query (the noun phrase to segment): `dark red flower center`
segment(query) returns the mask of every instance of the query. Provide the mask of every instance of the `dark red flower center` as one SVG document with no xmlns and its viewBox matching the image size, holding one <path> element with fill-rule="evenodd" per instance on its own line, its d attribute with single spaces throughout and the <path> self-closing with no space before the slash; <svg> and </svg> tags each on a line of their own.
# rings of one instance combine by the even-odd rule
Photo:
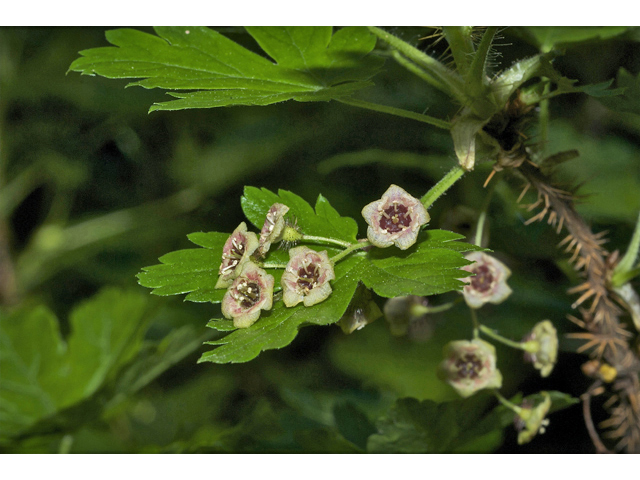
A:
<svg viewBox="0 0 640 480">
<path fill-rule="evenodd" d="M 395 203 L 383 210 L 379 224 L 382 229 L 389 233 L 397 233 L 410 226 L 412 221 L 410 214 L 408 214 L 408 209 L 405 205 Z"/>
<path fill-rule="evenodd" d="M 260 287 L 258 283 L 254 282 L 241 282 L 236 289 L 238 294 L 237 298 L 240 305 L 244 308 L 248 309 L 252 307 L 259 301 L 260 297 Z"/>
<path fill-rule="evenodd" d="M 460 376 L 465 378 L 474 379 L 479 376 L 483 366 L 481 360 L 476 356 L 472 354 L 466 354 L 455 362 L 455 366 L 458 371 Z"/>
<path fill-rule="evenodd" d="M 494 280 L 493 274 L 490 268 L 486 265 L 479 265 L 472 271 L 475 273 L 475 277 L 471 277 L 471 285 L 474 290 L 480 293 L 484 293 L 490 290 Z"/>
<path fill-rule="evenodd" d="M 312 263 L 307 266 L 300 267 L 298 270 L 298 274 L 297 285 L 302 289 L 307 292 L 314 288 L 317 284 L 320 274 L 319 268 L 317 264 Z"/>
</svg>

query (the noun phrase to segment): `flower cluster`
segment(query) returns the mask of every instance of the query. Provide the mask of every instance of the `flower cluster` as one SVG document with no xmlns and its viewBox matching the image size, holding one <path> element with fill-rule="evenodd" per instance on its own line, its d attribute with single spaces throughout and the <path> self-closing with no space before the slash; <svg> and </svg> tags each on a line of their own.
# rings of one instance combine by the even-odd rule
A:
<svg viewBox="0 0 640 480">
<path fill-rule="evenodd" d="M 227 319 L 232 319 L 236 328 L 248 328 L 258 320 L 262 310 L 271 310 L 273 303 L 273 294 L 275 279 L 262 268 L 261 258 L 265 257 L 272 244 L 285 240 L 287 225 L 284 216 L 289 210 L 288 206 L 276 202 L 268 211 L 259 239 L 255 233 L 247 231 L 247 226 L 243 221 L 233 232 L 224 244 L 218 280 L 214 288 L 228 288 L 222 300 L 222 313 Z M 333 263 L 329 258 L 326 251 L 318 252 L 305 246 L 289 249 L 290 259 L 282 276 L 281 282 L 284 304 L 290 308 L 301 302 L 308 307 L 324 301 L 332 292 L 330 281 L 335 279 Z M 296 231 L 297 236 L 303 236 Z"/>
</svg>

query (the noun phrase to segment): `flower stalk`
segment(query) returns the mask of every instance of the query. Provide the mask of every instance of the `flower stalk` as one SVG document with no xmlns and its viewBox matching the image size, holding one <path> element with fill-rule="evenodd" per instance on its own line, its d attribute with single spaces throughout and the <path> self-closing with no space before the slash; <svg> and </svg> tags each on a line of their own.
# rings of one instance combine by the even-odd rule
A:
<svg viewBox="0 0 640 480">
<path fill-rule="evenodd" d="M 460 165 L 456 165 L 435 185 L 421 198 L 421 202 L 426 209 L 429 209 L 432 204 L 441 196 L 457 181 L 467 172 Z"/>
</svg>

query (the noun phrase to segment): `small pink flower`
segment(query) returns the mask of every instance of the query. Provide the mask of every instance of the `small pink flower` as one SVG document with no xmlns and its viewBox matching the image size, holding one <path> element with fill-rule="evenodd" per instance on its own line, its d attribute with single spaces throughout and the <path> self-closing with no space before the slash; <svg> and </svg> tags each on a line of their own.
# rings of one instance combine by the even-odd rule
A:
<svg viewBox="0 0 640 480">
<path fill-rule="evenodd" d="M 500 388 L 502 384 L 502 375 L 496 367 L 496 354 L 494 346 L 480 339 L 475 339 L 471 341 L 452 341 L 444 347 L 444 359 L 439 366 L 438 371 L 439 378 L 449 384 L 463 397 L 469 397 L 481 389 L 494 388 Z"/>
<path fill-rule="evenodd" d="M 284 215 L 289 211 L 289 207 L 283 204 L 275 203 L 270 208 L 266 216 L 265 222 L 261 231 L 259 242 L 259 252 L 264 256 L 270 248 L 271 244 L 281 241 L 285 225 Z"/>
<path fill-rule="evenodd" d="M 491 303 L 498 304 L 505 300 L 512 292 L 510 287 L 505 283 L 511 274 L 511 272 L 508 267 L 496 259 L 482 252 L 471 252 L 464 257 L 468 260 L 476 262 L 461 269 L 475 274 L 475 276 L 465 278 L 461 280 L 470 283 L 463 288 L 464 298 L 468 306 L 475 309 L 482 307 L 486 303 Z"/>
<path fill-rule="evenodd" d="M 252 263 L 245 264 L 240 274 L 233 282 L 223 297 L 222 306 L 222 312 L 225 317 L 229 319 L 233 319 L 234 326 L 238 328 L 247 328 L 257 321 L 262 310 L 269 310 L 272 306 L 273 297 L 274 277 Z"/>
<path fill-rule="evenodd" d="M 219 271 L 219 278 L 214 288 L 227 288 L 233 281 L 246 263 L 250 261 L 250 256 L 258 248 L 259 244 L 256 234 L 252 232 L 248 232 L 246 224 L 243 221 L 234 231 L 223 246 L 222 261 Z"/>
<path fill-rule="evenodd" d="M 402 250 L 406 250 L 416 242 L 420 227 L 429 221 L 430 217 L 425 208 L 419 200 L 410 195 L 403 189 L 392 184 L 383 195 L 381 199 L 373 202 L 363 208 L 362 214 L 368 225 L 367 237 L 372 244 L 378 247 L 385 248 L 394 244 Z"/>
<path fill-rule="evenodd" d="M 287 307 L 293 307 L 302 301 L 306 307 L 322 302 L 333 292 L 329 282 L 335 278 L 333 266 L 326 251 L 318 252 L 305 246 L 299 246 L 289 250 L 290 259 L 282 276 L 281 283 L 283 291 L 283 301 Z"/>
</svg>

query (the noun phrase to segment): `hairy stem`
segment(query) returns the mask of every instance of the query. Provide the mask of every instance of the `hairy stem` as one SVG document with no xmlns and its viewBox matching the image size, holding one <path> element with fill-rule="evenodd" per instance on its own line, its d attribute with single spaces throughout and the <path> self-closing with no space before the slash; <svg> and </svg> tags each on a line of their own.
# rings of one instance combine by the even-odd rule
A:
<svg viewBox="0 0 640 480">
<path fill-rule="evenodd" d="M 346 97 L 344 98 L 337 98 L 336 100 L 345 104 L 378 112 L 385 113 L 418 121 L 447 130 L 451 129 L 451 124 L 443 120 L 433 117 L 402 109 L 368 102 L 361 100 Z"/>
<path fill-rule="evenodd" d="M 485 82 L 486 73 L 485 72 L 488 56 L 493 39 L 497 31 L 498 27 L 487 27 L 487 28 L 476 51 L 469 69 L 468 78 L 469 89 L 472 95 L 476 95 L 480 93 Z"/>
<path fill-rule="evenodd" d="M 317 236 L 307 235 L 302 234 L 301 240 L 304 240 L 312 242 L 328 243 L 340 246 L 344 248 L 348 248 L 352 246 L 352 243 L 333 238 Z"/>
<path fill-rule="evenodd" d="M 428 208 L 442 195 L 458 180 L 467 172 L 460 165 L 456 165 L 435 185 L 420 199 L 425 208 Z"/>
<path fill-rule="evenodd" d="M 349 248 L 347 248 L 330 259 L 334 264 L 338 262 L 350 254 L 358 250 L 368 247 L 372 245 L 368 240 L 363 242 L 358 242 L 354 244 L 351 244 Z"/>
<path fill-rule="evenodd" d="M 464 92 L 464 85 L 461 77 L 457 73 L 450 70 L 444 65 L 437 60 L 424 53 L 401 39 L 377 27 L 368 27 L 370 31 L 401 53 L 407 58 L 416 63 L 439 81 L 439 83 L 446 87 L 446 93 L 454 97 L 461 103 L 466 102 L 466 96 Z"/>
</svg>

